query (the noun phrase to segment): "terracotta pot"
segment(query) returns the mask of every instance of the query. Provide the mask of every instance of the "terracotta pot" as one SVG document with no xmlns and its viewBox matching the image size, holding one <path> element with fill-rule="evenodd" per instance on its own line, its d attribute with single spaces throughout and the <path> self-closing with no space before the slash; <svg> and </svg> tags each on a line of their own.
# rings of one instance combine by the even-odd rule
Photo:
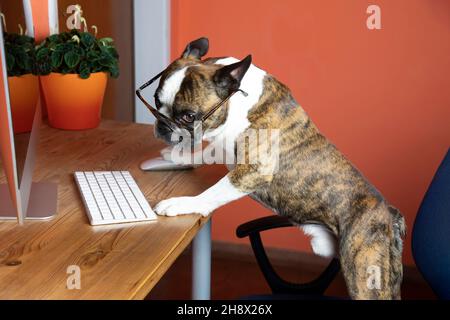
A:
<svg viewBox="0 0 450 320">
<path fill-rule="evenodd" d="M 20 76 L 8 77 L 9 92 L 14 133 L 25 133 L 31 131 L 39 95 L 39 82 L 38 77 L 31 74 Z"/>
<path fill-rule="evenodd" d="M 101 117 L 101 110 L 108 77 L 107 72 L 92 73 L 88 79 L 81 79 L 78 74 L 66 74 L 52 73 L 49 75 L 40 77 L 47 107 L 49 124 L 54 128 L 70 130 L 79 130 L 95 128 L 99 125 Z"/>
</svg>

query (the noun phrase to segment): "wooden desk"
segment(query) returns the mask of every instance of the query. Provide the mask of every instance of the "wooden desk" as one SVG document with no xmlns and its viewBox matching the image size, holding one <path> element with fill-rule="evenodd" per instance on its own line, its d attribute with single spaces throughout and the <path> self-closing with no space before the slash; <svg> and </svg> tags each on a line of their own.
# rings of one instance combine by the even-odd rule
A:
<svg viewBox="0 0 450 320">
<path fill-rule="evenodd" d="M 192 215 L 173 218 L 159 217 L 157 222 L 95 227 L 90 226 L 77 188 L 73 178 L 73 171 L 108 170 L 129 170 L 152 206 L 161 200 L 173 196 L 196 195 L 219 180 L 222 171 L 206 167 L 188 171 L 160 172 L 142 172 L 139 168 L 139 162 L 158 155 L 164 145 L 153 137 L 153 127 L 145 125 L 104 121 L 98 129 L 77 132 L 57 130 L 44 126 L 41 132 L 34 181 L 52 181 L 58 183 L 58 214 L 53 220 L 45 222 L 27 221 L 23 227 L 14 222 L 0 222 L 0 299 L 143 299 L 182 252 L 207 221 L 198 215 Z M 66 283 L 68 278 L 67 269 L 71 264 L 81 267 L 81 290 L 67 290 Z M 197 242 L 196 246 L 208 249 L 208 244 Z M 199 263 L 197 273 L 206 264 Z M 203 235 L 203 242 L 208 236 Z"/>
</svg>

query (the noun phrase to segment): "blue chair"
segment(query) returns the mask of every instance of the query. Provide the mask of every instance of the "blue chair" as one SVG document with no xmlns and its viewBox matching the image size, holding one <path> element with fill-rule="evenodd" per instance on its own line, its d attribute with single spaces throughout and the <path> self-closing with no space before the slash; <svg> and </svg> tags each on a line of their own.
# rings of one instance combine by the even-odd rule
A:
<svg viewBox="0 0 450 320">
<path fill-rule="evenodd" d="M 412 236 L 412 250 L 415 262 L 419 270 L 438 298 L 443 299 L 450 300 L 450 150 L 449 150 L 437 171 L 430 185 L 422 202 L 415 220 Z"/>
</svg>

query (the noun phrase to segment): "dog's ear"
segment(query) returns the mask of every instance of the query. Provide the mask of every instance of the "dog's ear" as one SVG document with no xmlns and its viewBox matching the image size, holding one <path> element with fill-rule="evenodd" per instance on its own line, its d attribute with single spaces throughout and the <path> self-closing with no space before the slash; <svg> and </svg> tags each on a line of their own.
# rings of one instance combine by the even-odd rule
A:
<svg viewBox="0 0 450 320">
<path fill-rule="evenodd" d="M 209 41 L 207 38 L 203 37 L 189 43 L 185 49 L 182 55 L 182 58 L 189 58 L 200 59 L 205 55 L 206 55 L 209 49 Z"/>
<path fill-rule="evenodd" d="M 225 89 L 229 92 L 239 89 L 242 80 L 250 66 L 252 62 L 252 56 L 248 55 L 247 57 L 240 61 L 236 63 L 229 65 L 225 66 L 218 70 L 214 76 L 214 81 L 218 87 Z"/>
</svg>

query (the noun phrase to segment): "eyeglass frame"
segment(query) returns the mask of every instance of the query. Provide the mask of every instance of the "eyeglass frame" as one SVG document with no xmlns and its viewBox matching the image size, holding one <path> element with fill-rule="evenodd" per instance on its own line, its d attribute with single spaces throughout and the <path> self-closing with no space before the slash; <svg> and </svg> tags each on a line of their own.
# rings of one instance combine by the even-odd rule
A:
<svg viewBox="0 0 450 320">
<path fill-rule="evenodd" d="M 191 132 L 195 131 L 195 127 L 188 126 L 188 125 L 175 119 L 170 118 L 162 113 L 156 108 L 150 105 L 144 98 L 141 93 L 141 91 L 149 86 L 162 76 L 165 71 L 165 69 L 145 83 L 138 88 L 135 93 L 157 120 L 169 122 L 171 124 Z M 213 107 L 204 115 L 198 121 L 202 123 L 215 113 L 218 109 L 230 99 L 235 93 L 240 92 L 246 97 L 249 95 L 241 89 L 236 89 L 230 93 L 227 97 Z M 173 129 L 170 125 L 169 127 L 173 132 Z"/>
</svg>

